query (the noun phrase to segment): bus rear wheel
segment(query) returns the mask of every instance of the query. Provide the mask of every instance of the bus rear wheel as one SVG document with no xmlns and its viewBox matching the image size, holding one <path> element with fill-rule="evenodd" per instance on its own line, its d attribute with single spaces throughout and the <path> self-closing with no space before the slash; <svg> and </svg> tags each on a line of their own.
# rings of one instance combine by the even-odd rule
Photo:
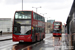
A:
<svg viewBox="0 0 75 50">
<path fill-rule="evenodd" d="M 44 39 L 44 35 L 43 35 L 41 40 L 43 40 Z"/>
</svg>

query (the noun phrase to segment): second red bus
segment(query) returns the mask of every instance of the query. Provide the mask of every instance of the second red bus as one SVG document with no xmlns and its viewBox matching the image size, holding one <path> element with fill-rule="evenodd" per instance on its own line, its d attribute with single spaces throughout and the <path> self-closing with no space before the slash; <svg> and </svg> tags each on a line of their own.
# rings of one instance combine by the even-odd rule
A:
<svg viewBox="0 0 75 50">
<path fill-rule="evenodd" d="M 53 36 L 57 36 L 61 37 L 62 35 L 62 22 L 56 21 L 54 22 L 53 23 Z"/>
</svg>

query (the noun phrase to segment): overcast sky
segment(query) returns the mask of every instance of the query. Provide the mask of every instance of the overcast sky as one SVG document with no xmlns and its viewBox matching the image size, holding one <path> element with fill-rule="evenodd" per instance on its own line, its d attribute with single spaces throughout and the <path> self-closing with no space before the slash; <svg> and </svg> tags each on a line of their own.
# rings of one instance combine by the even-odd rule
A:
<svg viewBox="0 0 75 50">
<path fill-rule="evenodd" d="M 56 21 L 60 21 L 64 23 L 66 23 L 67 18 L 71 8 L 73 1 L 74 0 L 23 0 L 23 10 L 32 10 L 36 12 L 36 9 L 31 7 L 40 7 L 41 5 L 41 8 L 38 8 L 37 11 L 38 14 L 42 13 L 41 16 L 43 14 L 45 15 L 43 16 L 47 19 L 45 20 L 49 19 L 47 20 L 55 19 Z M 14 16 L 15 11 L 18 10 L 22 10 L 22 0 L 0 0 L 0 18 L 13 18 Z M 44 13 L 46 13 L 48 14 L 44 14 Z"/>
</svg>

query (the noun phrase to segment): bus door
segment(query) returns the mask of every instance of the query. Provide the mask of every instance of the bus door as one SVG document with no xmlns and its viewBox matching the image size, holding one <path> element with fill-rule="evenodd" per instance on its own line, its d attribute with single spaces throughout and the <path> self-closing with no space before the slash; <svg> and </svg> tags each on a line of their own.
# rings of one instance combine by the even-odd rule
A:
<svg viewBox="0 0 75 50">
<path fill-rule="evenodd" d="M 32 42 L 36 41 L 35 40 L 35 29 L 36 28 L 32 27 Z"/>
<path fill-rule="evenodd" d="M 40 38 L 41 40 L 42 32 L 42 28 L 39 28 L 39 32 Z"/>
<path fill-rule="evenodd" d="M 41 38 L 42 33 L 41 35 L 41 29 L 43 28 L 38 28 L 38 33 L 39 33 L 38 37 L 39 35 L 39 41 L 42 37 Z"/>
</svg>

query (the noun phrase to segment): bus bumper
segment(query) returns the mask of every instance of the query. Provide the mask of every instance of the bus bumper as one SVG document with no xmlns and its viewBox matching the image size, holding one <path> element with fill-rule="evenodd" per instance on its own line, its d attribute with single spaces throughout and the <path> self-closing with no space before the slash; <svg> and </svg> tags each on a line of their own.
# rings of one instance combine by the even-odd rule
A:
<svg viewBox="0 0 75 50">
<path fill-rule="evenodd" d="M 62 33 L 53 33 L 53 36 L 61 37 L 62 35 Z"/>
</svg>

